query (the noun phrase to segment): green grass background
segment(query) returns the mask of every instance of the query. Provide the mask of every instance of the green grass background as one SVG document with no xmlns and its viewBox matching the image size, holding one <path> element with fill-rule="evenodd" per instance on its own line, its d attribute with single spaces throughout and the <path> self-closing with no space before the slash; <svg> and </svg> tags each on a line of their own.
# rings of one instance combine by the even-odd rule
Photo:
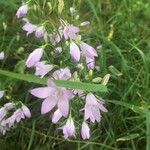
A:
<svg viewBox="0 0 150 150">
<path fill-rule="evenodd" d="M 74 1 L 66 0 L 65 5 L 66 10 L 73 5 L 79 10 L 80 18 L 82 20 L 89 20 L 91 25 L 87 32 L 85 30 L 84 38 L 95 46 L 102 44 L 103 45 L 102 49 L 98 52 L 100 57 L 97 61 L 101 67 L 101 71 L 94 74 L 96 76 L 102 76 L 107 73 L 111 73 L 111 78 L 108 84 L 109 93 L 104 95 L 109 112 L 104 114 L 101 123 L 91 126 L 92 135 L 89 141 L 83 141 L 78 134 L 77 139 L 64 140 L 59 130 L 57 130 L 58 125 L 53 125 L 50 120 L 48 115 L 42 116 L 40 114 L 40 101 L 38 101 L 29 94 L 29 89 L 36 85 L 14 80 L 1 76 L 0 79 L 0 85 L 1 89 L 5 89 L 6 93 L 4 98 L 1 102 L 1 106 L 5 101 L 17 101 L 19 100 L 27 104 L 32 111 L 33 119 L 25 120 L 18 124 L 5 135 L 0 137 L 0 150 L 49 150 L 53 149 L 60 150 L 83 150 L 81 149 L 90 150 L 144 150 L 150 150 L 150 66 L 150 12 L 150 3 L 146 0 L 78 0 Z M 14 72 L 21 73 L 27 72 L 24 66 L 24 62 L 29 54 L 36 46 L 42 44 L 32 36 L 26 37 L 25 33 L 21 30 L 22 22 L 16 19 L 15 16 L 16 11 L 20 5 L 20 1 L 14 0 L 0 0 L 0 50 L 5 52 L 6 57 L 2 63 L 1 61 L 1 69 L 10 70 Z M 71 20 L 65 11 L 63 17 Z M 64 65 L 67 64 L 72 66 L 68 60 L 65 60 Z M 109 41 L 108 38 L 112 32 L 113 34 Z M 7 29 L 3 30 L 6 23 Z M 74 105 L 75 109 L 78 107 L 75 103 Z"/>
</svg>

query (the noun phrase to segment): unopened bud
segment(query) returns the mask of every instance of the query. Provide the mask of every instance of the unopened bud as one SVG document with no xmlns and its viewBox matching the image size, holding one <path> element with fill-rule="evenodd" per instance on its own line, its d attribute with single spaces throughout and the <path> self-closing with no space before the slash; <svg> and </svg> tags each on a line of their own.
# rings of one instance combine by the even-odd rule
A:
<svg viewBox="0 0 150 150">
<path fill-rule="evenodd" d="M 110 74 L 106 74 L 103 78 L 102 80 L 102 84 L 104 85 L 108 85 L 107 84 L 110 78 Z"/>
</svg>

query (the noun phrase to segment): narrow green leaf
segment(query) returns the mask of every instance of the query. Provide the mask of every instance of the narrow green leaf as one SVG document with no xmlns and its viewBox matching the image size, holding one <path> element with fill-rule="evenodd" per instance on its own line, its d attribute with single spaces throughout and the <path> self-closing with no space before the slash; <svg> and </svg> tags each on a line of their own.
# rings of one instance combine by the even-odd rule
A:
<svg viewBox="0 0 150 150">
<path fill-rule="evenodd" d="M 107 92 L 107 87 L 105 85 L 99 84 L 84 83 L 80 82 L 67 81 L 61 80 L 54 80 L 54 81 L 57 86 L 73 89 L 79 89 L 85 91 L 91 91 L 95 92 L 99 91 L 100 92 Z M 15 73 L 3 70 L 0 69 L 0 74 L 6 76 L 20 80 L 26 81 L 29 82 L 38 84 L 45 85 L 47 84 L 47 80 L 49 79 L 45 78 L 41 78 L 33 75 L 27 74 L 23 74 Z"/>
</svg>

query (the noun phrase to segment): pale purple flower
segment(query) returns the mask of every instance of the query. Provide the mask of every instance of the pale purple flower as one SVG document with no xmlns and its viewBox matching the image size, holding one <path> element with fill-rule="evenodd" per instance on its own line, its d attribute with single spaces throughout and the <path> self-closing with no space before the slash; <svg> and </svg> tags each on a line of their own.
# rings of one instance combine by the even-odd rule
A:
<svg viewBox="0 0 150 150">
<path fill-rule="evenodd" d="M 28 11 L 28 5 L 26 4 L 24 5 L 22 5 L 18 10 L 16 14 L 17 18 L 20 18 L 26 15 Z"/>
<path fill-rule="evenodd" d="M 55 50 L 57 53 L 61 53 L 62 51 L 62 47 L 56 47 Z"/>
<path fill-rule="evenodd" d="M 36 88 L 30 91 L 32 95 L 36 96 L 36 97 L 44 99 L 43 103 L 42 101 L 41 114 L 49 113 L 47 112 L 51 111 L 56 105 L 60 112 L 61 112 L 62 116 L 67 117 L 69 110 L 69 101 L 73 98 L 73 94 L 71 90 L 67 90 L 67 89 L 61 87 L 57 87 L 53 81 L 49 80 L 48 81 L 48 87 L 44 87 Z"/>
<path fill-rule="evenodd" d="M 77 37 L 77 33 L 80 31 L 78 27 L 71 25 L 66 26 L 64 28 L 64 32 L 63 30 L 64 37 L 66 40 L 70 38 L 71 39 L 76 39 Z"/>
<path fill-rule="evenodd" d="M 36 31 L 37 30 L 37 26 L 32 24 L 29 22 L 28 23 L 28 19 L 27 21 L 23 27 L 21 28 L 28 33 L 26 34 L 28 35 Z"/>
<path fill-rule="evenodd" d="M 4 52 L 0 52 L 0 60 L 3 60 L 4 58 Z"/>
<path fill-rule="evenodd" d="M 14 116 L 14 120 L 17 122 L 20 122 L 22 120 L 20 119 L 25 119 L 25 116 L 21 108 L 18 108 L 13 114 L 13 115 L 12 119 Z"/>
<path fill-rule="evenodd" d="M 36 65 L 40 60 L 42 56 L 44 51 L 43 48 L 38 48 L 34 50 L 28 57 L 27 61 L 26 62 L 26 66 L 29 68 L 37 66 Z"/>
<path fill-rule="evenodd" d="M 5 122 L 9 128 L 13 126 L 15 122 L 16 117 L 17 116 L 13 115 L 9 117 L 5 120 Z"/>
<path fill-rule="evenodd" d="M 4 91 L 0 91 L 0 100 L 4 95 Z"/>
<path fill-rule="evenodd" d="M 44 64 L 47 62 L 43 61 L 40 61 L 42 62 L 37 62 L 35 66 L 36 68 L 36 70 L 35 75 L 38 76 L 44 77 L 45 75 L 53 69 L 53 65 Z"/>
<path fill-rule="evenodd" d="M 70 45 L 70 54 L 74 61 L 79 62 L 80 60 L 80 51 L 78 46 L 73 42 L 71 42 Z"/>
<path fill-rule="evenodd" d="M 96 50 L 91 46 L 83 42 L 80 44 L 80 48 L 81 50 L 83 55 L 90 58 L 97 57 L 98 55 Z"/>
<path fill-rule="evenodd" d="M 95 67 L 95 57 L 92 58 L 86 57 L 86 62 L 88 69 L 94 69 Z"/>
<path fill-rule="evenodd" d="M 84 140 L 87 139 L 91 138 L 90 137 L 90 129 L 87 123 L 84 121 L 82 124 L 81 131 L 81 135 Z"/>
<path fill-rule="evenodd" d="M 23 104 L 21 108 L 22 111 L 25 116 L 25 117 L 30 118 L 31 117 L 31 113 L 28 107 Z"/>
<path fill-rule="evenodd" d="M 57 123 L 61 118 L 63 116 L 59 110 L 58 108 L 54 113 L 52 117 L 52 121 L 53 123 Z"/>
<path fill-rule="evenodd" d="M 75 132 L 75 127 L 73 119 L 72 119 L 70 116 L 67 120 L 66 124 L 61 128 L 63 130 L 64 138 L 66 139 L 70 137 L 75 137 L 76 131 Z"/>
<path fill-rule="evenodd" d="M 107 110 L 104 106 L 104 102 L 99 98 L 99 99 L 95 97 L 92 93 L 88 93 L 86 97 L 86 103 L 84 109 L 85 113 L 84 111 L 84 120 L 87 120 L 89 117 L 90 119 L 94 124 L 95 121 L 100 122 L 101 116 L 101 111 L 103 112 L 107 112 Z"/>
<path fill-rule="evenodd" d="M 44 37 L 45 31 L 44 27 L 42 26 L 38 27 L 37 27 L 35 32 L 35 36 L 38 38 L 40 38 Z"/>
<path fill-rule="evenodd" d="M 52 76 L 56 79 L 63 80 L 67 80 L 71 78 L 71 73 L 69 69 L 70 68 L 65 67 L 67 68 L 62 68 L 58 70 L 55 71 Z"/>
</svg>

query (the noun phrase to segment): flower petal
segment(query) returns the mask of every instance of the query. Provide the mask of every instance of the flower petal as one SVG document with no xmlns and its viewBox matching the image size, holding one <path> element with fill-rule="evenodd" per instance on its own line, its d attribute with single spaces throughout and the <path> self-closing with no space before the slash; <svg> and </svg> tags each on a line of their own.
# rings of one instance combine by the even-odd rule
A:
<svg viewBox="0 0 150 150">
<path fill-rule="evenodd" d="M 80 51 L 78 46 L 73 42 L 71 42 L 70 45 L 70 54 L 74 61 L 79 62 L 80 58 Z"/>
</svg>

